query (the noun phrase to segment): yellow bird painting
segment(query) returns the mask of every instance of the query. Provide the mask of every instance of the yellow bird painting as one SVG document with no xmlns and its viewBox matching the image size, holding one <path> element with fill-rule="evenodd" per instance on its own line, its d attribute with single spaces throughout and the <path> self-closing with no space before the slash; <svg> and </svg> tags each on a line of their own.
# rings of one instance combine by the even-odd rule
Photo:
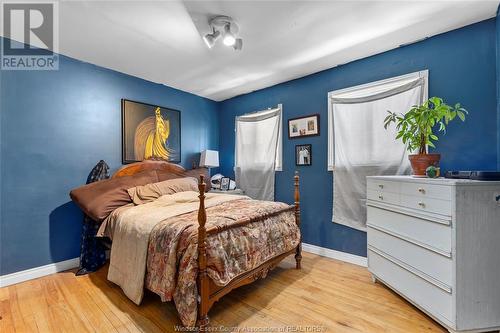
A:
<svg viewBox="0 0 500 333">
<path fill-rule="evenodd" d="M 174 151 L 168 148 L 166 144 L 170 134 L 170 123 L 168 119 L 163 119 L 159 106 L 155 110 L 155 116 L 148 117 L 139 124 L 136 129 L 134 143 L 135 160 L 152 159 L 159 159 L 168 160 Z"/>
</svg>

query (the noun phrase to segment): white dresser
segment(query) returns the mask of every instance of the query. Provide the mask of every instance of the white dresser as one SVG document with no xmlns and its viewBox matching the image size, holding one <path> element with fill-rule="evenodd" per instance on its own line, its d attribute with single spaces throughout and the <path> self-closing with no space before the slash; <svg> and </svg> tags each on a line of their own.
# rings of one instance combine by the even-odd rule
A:
<svg viewBox="0 0 500 333">
<path fill-rule="evenodd" d="M 446 327 L 449 331 L 482 332 L 500 329 L 500 182 L 484 182 L 465 180 L 416 178 L 409 176 L 381 176 L 367 178 L 368 267 L 374 278 L 385 284 Z"/>
</svg>

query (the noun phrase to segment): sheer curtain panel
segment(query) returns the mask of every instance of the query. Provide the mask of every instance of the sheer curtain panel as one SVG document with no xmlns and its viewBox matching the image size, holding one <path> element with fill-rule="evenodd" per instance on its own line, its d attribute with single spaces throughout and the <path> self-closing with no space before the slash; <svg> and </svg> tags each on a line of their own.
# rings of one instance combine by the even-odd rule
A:
<svg viewBox="0 0 500 333">
<path fill-rule="evenodd" d="M 345 89 L 329 93 L 328 134 L 328 170 L 333 170 L 333 222 L 343 224 L 359 230 L 366 230 L 366 176 L 379 175 L 395 175 L 408 174 L 411 170 L 405 146 L 400 140 L 395 140 L 396 130 L 394 126 L 384 130 L 383 122 L 388 110 L 400 113 L 405 113 L 414 105 L 422 103 L 427 97 L 427 83 L 428 71 L 423 71 L 385 80 Z"/>
<path fill-rule="evenodd" d="M 275 170 L 281 170 L 282 133 L 282 109 L 280 104 L 277 108 L 262 111 L 236 117 L 235 171 L 236 181 L 238 187 L 245 191 L 245 194 L 255 199 L 266 200 L 274 200 Z"/>
</svg>

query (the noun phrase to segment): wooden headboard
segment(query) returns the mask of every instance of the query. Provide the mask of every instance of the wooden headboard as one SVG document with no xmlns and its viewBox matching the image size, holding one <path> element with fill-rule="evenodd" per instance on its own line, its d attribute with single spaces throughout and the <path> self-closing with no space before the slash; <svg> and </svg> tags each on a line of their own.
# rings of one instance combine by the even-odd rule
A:
<svg viewBox="0 0 500 333">
<path fill-rule="evenodd" d="M 113 174 L 112 178 L 116 178 L 126 176 L 130 176 L 143 171 L 152 170 L 156 170 L 172 174 L 183 177 L 194 177 L 198 179 L 200 175 L 204 175 L 205 179 L 209 179 L 209 172 L 207 168 L 199 168 L 188 170 L 181 166 L 177 164 L 170 163 L 166 161 L 158 160 L 145 160 L 145 161 L 129 164 L 122 167 Z M 210 183 L 209 180 L 206 187 L 206 191 L 210 191 Z"/>
<path fill-rule="evenodd" d="M 150 170 L 155 170 L 167 172 L 175 174 L 183 175 L 187 172 L 186 169 L 179 165 L 167 162 L 168 161 L 152 160 L 145 160 L 145 161 L 133 163 L 126 165 L 122 167 L 113 174 L 112 178 L 116 178 L 120 177 L 133 175 L 140 172 Z"/>
</svg>

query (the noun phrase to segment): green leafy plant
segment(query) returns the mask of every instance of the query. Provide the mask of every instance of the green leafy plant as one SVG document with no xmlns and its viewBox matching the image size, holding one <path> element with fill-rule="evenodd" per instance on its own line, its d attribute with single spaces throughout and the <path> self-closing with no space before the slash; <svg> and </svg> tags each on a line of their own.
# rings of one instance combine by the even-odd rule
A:
<svg viewBox="0 0 500 333">
<path fill-rule="evenodd" d="M 397 114 L 388 110 L 388 115 L 384 120 L 384 128 L 387 129 L 390 124 L 395 123 L 397 131 L 396 139 L 401 139 L 406 146 L 409 152 L 414 152 L 418 151 L 418 154 L 427 154 L 427 146 L 435 148 L 433 141 L 439 141 L 433 130 L 438 127 L 439 132 L 446 133 L 446 128 L 451 121 L 458 117 L 461 121 L 465 121 L 465 115 L 469 113 L 458 103 L 453 107 L 448 105 L 440 98 L 436 97 L 432 97 L 421 105 L 415 105 L 405 114 Z"/>
</svg>

